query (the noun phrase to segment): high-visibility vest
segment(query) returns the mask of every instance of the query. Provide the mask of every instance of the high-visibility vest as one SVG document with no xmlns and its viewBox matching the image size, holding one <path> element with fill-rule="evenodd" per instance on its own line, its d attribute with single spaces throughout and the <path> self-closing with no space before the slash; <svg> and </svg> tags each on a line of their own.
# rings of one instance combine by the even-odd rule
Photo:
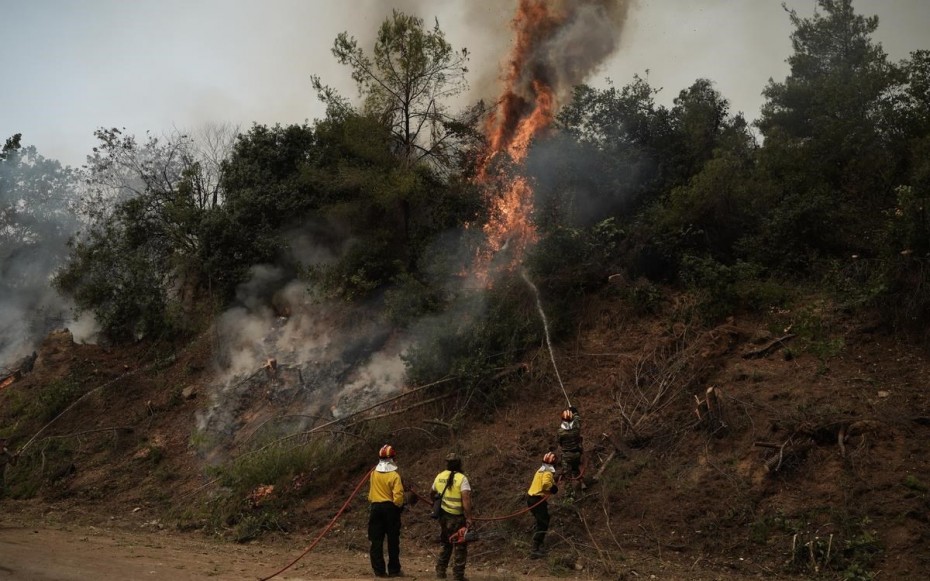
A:
<svg viewBox="0 0 930 581">
<path fill-rule="evenodd" d="M 462 501 L 462 493 L 461 486 L 465 476 L 461 473 L 456 472 L 452 480 L 446 488 L 446 484 L 449 479 L 450 474 L 450 470 L 445 470 L 437 475 L 434 481 L 433 488 L 437 494 L 443 494 L 441 505 L 442 510 L 449 514 L 456 515 L 460 515 L 464 514 L 464 509 Z"/>
</svg>

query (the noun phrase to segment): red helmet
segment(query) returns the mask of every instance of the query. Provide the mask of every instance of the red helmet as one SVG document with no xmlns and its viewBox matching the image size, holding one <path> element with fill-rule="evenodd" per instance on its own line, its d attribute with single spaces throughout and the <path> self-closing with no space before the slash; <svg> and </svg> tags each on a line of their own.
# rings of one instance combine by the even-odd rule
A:
<svg viewBox="0 0 930 581">
<path fill-rule="evenodd" d="M 572 411 L 568 409 L 565 410 L 561 412 L 561 418 L 563 421 L 570 422 L 572 421 L 574 416 Z"/>
<path fill-rule="evenodd" d="M 542 462 L 548 464 L 555 464 L 556 460 L 556 456 L 555 453 L 551 452 L 547 452 L 543 457 Z"/>
<path fill-rule="evenodd" d="M 383 459 L 394 458 L 396 455 L 396 450 L 390 444 L 386 444 L 380 448 L 379 453 L 379 458 Z"/>
</svg>

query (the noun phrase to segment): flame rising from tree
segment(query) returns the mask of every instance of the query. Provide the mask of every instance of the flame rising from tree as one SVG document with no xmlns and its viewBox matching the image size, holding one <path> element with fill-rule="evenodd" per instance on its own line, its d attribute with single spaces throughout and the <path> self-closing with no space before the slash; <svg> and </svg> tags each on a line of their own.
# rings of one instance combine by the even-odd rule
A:
<svg viewBox="0 0 930 581">
<path fill-rule="evenodd" d="M 507 247 L 511 253 L 510 266 L 519 262 L 527 246 L 536 240 L 536 231 L 531 219 L 533 207 L 533 191 L 531 181 L 517 171 L 510 175 L 503 167 L 508 159 L 517 168 L 525 161 L 531 143 L 552 125 L 559 103 L 568 98 L 573 87 L 582 82 L 616 49 L 631 0 L 520 0 L 513 23 L 515 39 L 504 79 L 504 89 L 496 109 L 488 120 L 486 128 L 489 150 L 479 167 L 478 180 L 494 198 L 491 218 L 484 229 L 492 255 Z M 488 279 L 490 255 L 480 258 L 476 270 L 482 278 Z"/>
</svg>

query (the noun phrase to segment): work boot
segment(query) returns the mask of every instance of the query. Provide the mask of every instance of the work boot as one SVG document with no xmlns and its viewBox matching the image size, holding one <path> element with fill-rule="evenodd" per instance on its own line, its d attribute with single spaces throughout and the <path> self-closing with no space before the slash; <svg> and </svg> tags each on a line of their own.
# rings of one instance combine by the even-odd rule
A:
<svg viewBox="0 0 930 581">
<path fill-rule="evenodd" d="M 538 542 L 534 542 L 532 551 L 530 555 L 530 559 L 537 559 L 541 558 L 545 556 L 545 552 L 542 543 Z"/>
</svg>

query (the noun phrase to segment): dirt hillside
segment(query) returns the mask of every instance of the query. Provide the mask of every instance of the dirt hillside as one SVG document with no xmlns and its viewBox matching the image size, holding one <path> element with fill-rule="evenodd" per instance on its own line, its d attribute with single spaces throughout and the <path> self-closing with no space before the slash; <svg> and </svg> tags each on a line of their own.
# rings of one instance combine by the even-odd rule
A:
<svg viewBox="0 0 930 581">
<path fill-rule="evenodd" d="M 797 312 L 772 312 L 764 319 L 734 318 L 712 329 L 682 323 L 669 316 L 638 315 L 617 299 L 591 299 L 575 335 L 554 350 L 566 391 L 563 395 L 543 344 L 518 367 L 501 370 L 493 400 L 437 386 L 397 400 L 368 414 L 377 417 L 355 427 L 335 425 L 322 437 L 348 438 L 374 450 L 385 434 L 394 439 L 405 484 L 424 495 L 450 447 L 460 451 L 474 488 L 482 540 L 471 548 L 476 579 L 558 576 L 598 579 L 740 579 L 754 577 L 922 579 L 930 563 L 930 461 L 924 452 L 930 442 L 930 362 L 926 349 L 890 335 L 873 322 L 821 306 Z M 0 503 L 3 526 L 95 526 L 117 536 L 121 530 L 185 540 L 217 533 L 198 518 L 221 490 L 197 433 L 197 413 L 210 402 L 212 348 L 209 334 L 183 346 L 141 344 L 119 349 L 74 344 L 68 332 L 58 332 L 42 343 L 33 371 L 0 391 L 0 420 L 13 450 L 24 450 L 20 464 L 7 468 L 7 493 Z M 585 441 L 585 485 L 565 483 L 552 503 L 553 521 L 546 560 L 529 561 L 531 516 L 489 520 L 525 509 L 522 496 L 543 452 L 556 445 L 555 430 L 567 397 L 581 411 Z M 272 550 L 282 566 L 326 525 L 373 463 L 358 454 L 348 456 L 330 474 L 309 474 L 320 486 L 280 511 L 278 523 L 236 551 Z M 365 575 L 365 503 L 356 498 L 321 545 L 302 562 L 351 562 L 353 574 Z M 420 569 L 429 567 L 436 531 L 422 504 L 407 511 L 402 542 Z M 328 565 L 310 578 L 344 578 L 347 571 Z M 248 407 L 270 405 L 258 391 Z M 241 453 L 239 442 L 224 449 L 229 458 Z"/>
</svg>

